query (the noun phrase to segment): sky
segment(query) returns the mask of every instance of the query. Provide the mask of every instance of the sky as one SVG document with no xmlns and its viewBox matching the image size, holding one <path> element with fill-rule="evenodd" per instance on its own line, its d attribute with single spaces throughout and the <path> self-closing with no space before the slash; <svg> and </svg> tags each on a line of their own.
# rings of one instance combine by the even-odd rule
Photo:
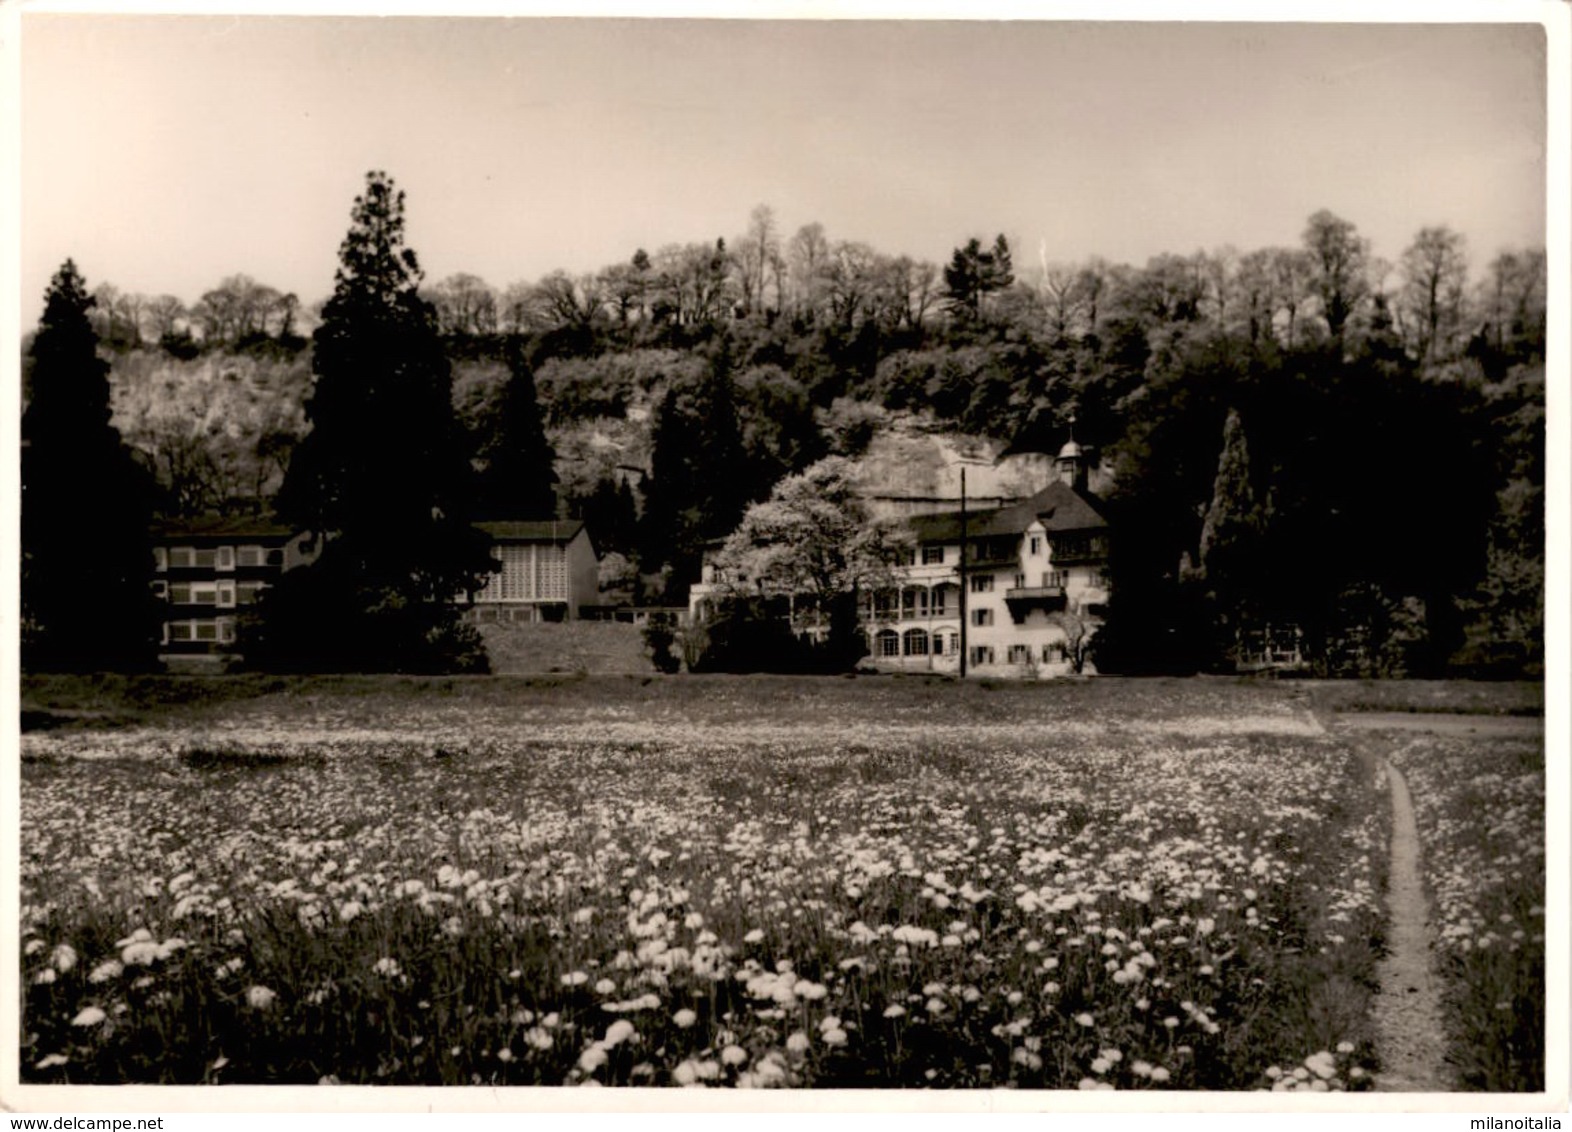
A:
<svg viewBox="0 0 1572 1132">
<path fill-rule="evenodd" d="M 1309 215 L 1324 207 L 1355 223 L 1379 255 L 1395 261 L 1420 227 L 1444 223 L 1465 234 L 1476 274 L 1500 249 L 1545 243 L 1545 38 L 1538 25 L 1316 24 L 399 18 L 61 15 L 24 11 L 21 20 L 21 325 L 35 322 L 50 275 L 70 255 L 90 282 L 193 301 L 228 275 L 242 272 L 309 302 L 327 296 L 352 202 L 369 169 L 385 169 L 407 193 L 408 238 L 431 282 L 464 270 L 499 287 L 558 269 L 587 272 L 667 244 L 740 235 L 755 204 L 770 204 L 785 235 L 816 220 L 830 236 L 942 263 L 969 236 L 1010 238 L 1018 270 L 1095 255 L 1139 265 L 1157 253 L 1297 244 Z"/>
</svg>

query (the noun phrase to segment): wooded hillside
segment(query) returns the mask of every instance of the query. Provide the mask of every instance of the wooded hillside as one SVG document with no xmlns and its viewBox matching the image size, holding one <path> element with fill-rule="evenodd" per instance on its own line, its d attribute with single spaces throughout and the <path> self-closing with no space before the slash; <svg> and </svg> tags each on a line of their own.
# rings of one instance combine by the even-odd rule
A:
<svg viewBox="0 0 1572 1132">
<path fill-rule="evenodd" d="M 1309 218 L 1297 246 L 1158 255 L 1140 267 L 1102 261 L 1018 263 L 1005 238 L 968 238 L 943 266 L 888 254 L 807 224 L 788 237 L 763 205 L 737 237 L 663 247 L 585 275 L 558 272 L 501 287 L 462 273 L 424 285 L 452 366 L 453 403 L 479 473 L 506 456 L 509 379 L 528 371 L 555 459 L 557 512 L 587 519 L 618 592 L 648 602 L 681 602 L 705 544 L 731 532 L 746 505 L 825 455 L 859 456 L 896 422 L 923 421 L 1005 451 L 1055 451 L 1070 434 L 1096 455 L 1116 533 L 1113 604 L 1097 663 L 1107 671 L 1186 670 L 1218 664 L 1242 629 L 1271 622 L 1299 625 L 1320 670 L 1345 674 L 1536 673 L 1542 661 L 1545 277 L 1541 249 L 1502 251 L 1471 279 L 1462 236 L 1444 227 L 1423 228 L 1395 264 L 1375 259 L 1353 223 L 1323 211 Z M 111 372 L 115 426 L 156 475 L 168 513 L 266 508 L 305 432 L 315 308 L 239 274 L 190 303 L 97 288 L 96 327 Z"/>
</svg>

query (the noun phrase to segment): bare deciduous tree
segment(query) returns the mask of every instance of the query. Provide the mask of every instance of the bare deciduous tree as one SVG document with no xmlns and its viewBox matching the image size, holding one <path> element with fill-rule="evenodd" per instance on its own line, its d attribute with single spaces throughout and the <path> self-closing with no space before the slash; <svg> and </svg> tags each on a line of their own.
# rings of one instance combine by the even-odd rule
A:
<svg viewBox="0 0 1572 1132">
<path fill-rule="evenodd" d="M 1404 252 L 1400 263 L 1401 281 L 1398 305 L 1409 349 L 1423 362 L 1449 355 L 1462 328 L 1463 300 L 1467 279 L 1465 244 L 1463 237 L 1446 226 L 1424 227 Z"/>
</svg>

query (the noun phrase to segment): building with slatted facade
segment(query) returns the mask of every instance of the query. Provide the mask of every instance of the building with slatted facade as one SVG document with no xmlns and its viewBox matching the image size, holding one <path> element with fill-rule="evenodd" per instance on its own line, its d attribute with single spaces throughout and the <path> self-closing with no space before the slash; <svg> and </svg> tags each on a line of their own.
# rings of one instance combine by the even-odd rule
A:
<svg viewBox="0 0 1572 1132">
<path fill-rule="evenodd" d="M 598 558 L 586 526 L 579 520 L 545 520 L 541 521 L 486 521 L 476 525 L 492 538 L 492 557 L 501 565 L 480 590 L 465 596 L 467 618 L 476 622 L 577 620 L 585 606 L 594 605 L 598 598 Z"/>
</svg>

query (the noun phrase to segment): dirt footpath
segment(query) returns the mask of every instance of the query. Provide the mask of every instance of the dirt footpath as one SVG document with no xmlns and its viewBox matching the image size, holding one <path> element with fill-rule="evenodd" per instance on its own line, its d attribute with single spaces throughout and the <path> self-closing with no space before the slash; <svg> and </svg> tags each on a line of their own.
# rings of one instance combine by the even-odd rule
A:
<svg viewBox="0 0 1572 1132">
<path fill-rule="evenodd" d="M 1382 1069 L 1377 1078 L 1378 1089 L 1395 1092 L 1432 1092 L 1456 1089 L 1454 1074 L 1446 1059 L 1441 982 L 1433 964 L 1435 931 L 1423 878 L 1422 858 L 1412 799 L 1404 775 L 1385 757 L 1393 750 L 1421 741 L 1419 734 L 1482 737 L 1542 733 L 1544 720 L 1535 716 L 1502 716 L 1423 712 L 1343 712 L 1329 718 L 1330 730 L 1344 733 L 1375 760 L 1381 771 L 1380 780 L 1389 794 L 1393 820 L 1387 902 L 1389 920 L 1388 953 L 1378 966 L 1379 988 L 1373 1007 Z"/>
</svg>

